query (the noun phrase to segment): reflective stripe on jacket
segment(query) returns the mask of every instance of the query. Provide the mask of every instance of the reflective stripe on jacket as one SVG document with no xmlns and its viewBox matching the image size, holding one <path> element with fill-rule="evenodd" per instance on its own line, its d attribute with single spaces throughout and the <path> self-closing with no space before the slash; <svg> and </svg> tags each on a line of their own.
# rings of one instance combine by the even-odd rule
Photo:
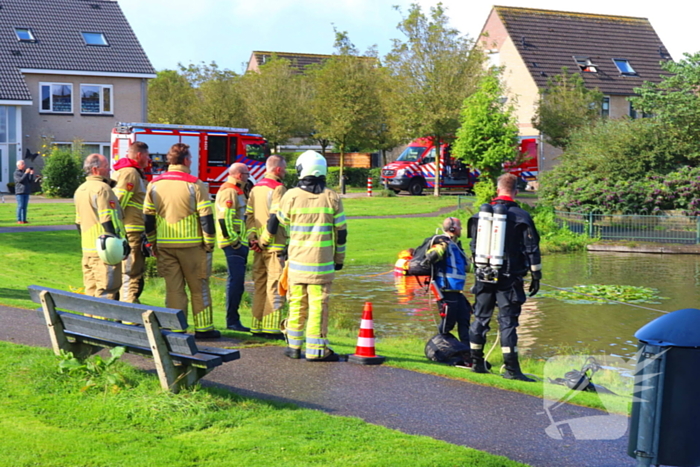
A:
<svg viewBox="0 0 700 467">
<path fill-rule="evenodd" d="M 217 193 L 215 202 L 216 212 L 216 221 L 217 241 L 220 248 L 237 245 L 239 242 L 247 246 L 248 243 L 246 233 L 245 217 L 247 200 L 243 191 L 239 184 L 233 179 L 229 177 L 226 183 L 221 187 Z M 224 220 L 228 237 L 225 236 L 220 224 L 219 220 Z"/>
<path fill-rule="evenodd" d="M 90 175 L 83 184 L 79 186 L 74 195 L 74 199 L 76 211 L 76 224 L 80 224 L 82 250 L 84 254 L 97 255 L 96 244 L 96 239 L 106 231 L 101 223 L 112 222 L 117 236 L 126 239 L 126 233 L 123 222 L 123 212 L 118 200 L 106 179 L 100 176 Z"/>
</svg>

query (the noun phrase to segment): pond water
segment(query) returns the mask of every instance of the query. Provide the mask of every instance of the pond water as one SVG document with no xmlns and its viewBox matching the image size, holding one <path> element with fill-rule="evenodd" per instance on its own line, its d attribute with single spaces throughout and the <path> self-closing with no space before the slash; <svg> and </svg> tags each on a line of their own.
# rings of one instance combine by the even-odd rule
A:
<svg viewBox="0 0 700 467">
<path fill-rule="evenodd" d="M 596 284 L 642 286 L 657 289 L 659 296 L 668 298 L 653 304 L 645 303 L 639 304 L 642 308 L 618 304 L 591 304 L 567 303 L 553 298 L 534 296 L 524 305 L 519 328 L 519 348 L 532 356 L 547 357 L 557 354 L 558 349 L 566 348 L 585 353 L 600 353 L 628 358 L 635 354 L 637 342 L 633 334 L 645 324 L 667 312 L 685 308 L 700 308 L 700 256 L 602 253 L 548 255 L 543 258 L 543 278 L 542 291 L 551 290 L 550 286 L 561 287 Z M 436 332 L 434 305 L 413 278 L 396 281 L 389 267 L 356 267 L 350 266 L 339 272 L 333 285 L 330 310 L 341 310 L 359 321 L 365 300 L 373 303 L 376 335 L 411 334 L 428 337 Z M 489 336 L 490 343 L 494 339 L 497 322 L 494 318 Z M 467 290 L 473 282 L 473 275 L 469 276 Z M 473 295 L 467 294 L 468 301 L 473 302 Z"/>
</svg>

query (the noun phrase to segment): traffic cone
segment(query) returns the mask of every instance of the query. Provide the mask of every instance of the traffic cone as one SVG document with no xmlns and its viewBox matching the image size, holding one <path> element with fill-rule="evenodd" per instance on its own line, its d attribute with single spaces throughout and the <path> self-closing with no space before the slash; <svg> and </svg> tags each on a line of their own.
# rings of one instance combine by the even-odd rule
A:
<svg viewBox="0 0 700 467">
<path fill-rule="evenodd" d="M 371 302 L 366 302 L 364 307 L 355 354 L 348 355 L 348 361 L 355 363 L 366 365 L 378 365 L 384 362 L 386 357 L 375 355 L 375 344 L 373 328 L 372 306 Z"/>
</svg>

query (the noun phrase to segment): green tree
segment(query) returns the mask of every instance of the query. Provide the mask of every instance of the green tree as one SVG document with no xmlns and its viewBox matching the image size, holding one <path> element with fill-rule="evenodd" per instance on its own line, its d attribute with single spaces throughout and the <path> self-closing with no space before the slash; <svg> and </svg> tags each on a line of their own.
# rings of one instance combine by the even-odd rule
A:
<svg viewBox="0 0 700 467">
<path fill-rule="evenodd" d="M 186 77 L 174 70 L 164 70 L 157 72 L 157 77 L 149 82 L 148 89 L 148 122 L 170 124 L 184 124 L 191 123 L 193 110 L 196 99 L 194 89 Z"/>
<path fill-rule="evenodd" d="M 498 71 L 492 69 L 481 81 L 478 90 L 464 100 L 461 115 L 461 126 L 457 132 L 457 139 L 453 148 L 453 154 L 467 164 L 480 170 L 480 178 L 491 181 L 491 186 L 502 171 L 502 164 L 506 161 L 513 161 L 517 155 L 518 129 L 514 114 L 513 105 L 505 103 L 502 98 L 504 94 Z"/>
<path fill-rule="evenodd" d="M 372 57 L 361 57 L 344 32 L 336 31 L 336 41 L 335 46 L 339 53 L 328 60 L 321 66 L 311 71 L 313 85 L 312 112 L 313 110 L 315 131 L 314 138 L 331 140 L 340 154 L 340 172 L 341 190 L 344 194 L 344 153 L 349 146 L 363 146 L 371 136 L 372 129 L 377 128 L 381 115 L 379 95 L 379 76 L 377 70 L 377 60 Z"/>
<path fill-rule="evenodd" d="M 431 7 L 429 16 L 424 15 L 419 4 L 412 4 L 406 17 L 399 23 L 398 28 L 406 37 L 406 41 L 394 40 L 392 50 L 385 58 L 386 64 L 396 78 L 402 98 L 396 101 L 394 109 L 397 120 L 395 131 L 405 139 L 425 136 L 430 137 L 436 145 L 454 136 L 460 124 L 460 110 L 462 102 L 475 91 L 483 71 L 484 56 L 479 49 L 474 47 L 474 41 L 460 34 L 459 30 L 449 27 L 445 8 L 439 2 L 436 7 Z M 436 161 L 435 195 L 439 196 L 440 157 Z"/>
<path fill-rule="evenodd" d="M 260 72 L 249 72 L 244 75 L 241 81 L 243 99 L 252 129 L 264 135 L 268 139 L 273 149 L 284 143 L 293 136 L 308 135 L 311 130 L 311 113 L 309 107 L 310 91 L 306 76 L 302 74 L 295 73 L 288 60 L 278 58 L 273 55 L 272 59 L 260 67 Z"/>
<path fill-rule="evenodd" d="M 182 75 L 188 79 L 194 90 L 196 101 L 192 114 L 192 124 L 231 127 L 245 127 L 248 123 L 240 85 L 240 76 L 228 69 L 220 69 L 216 62 L 209 64 L 201 63 L 197 65 L 191 64 L 187 66 L 180 65 Z"/>
<path fill-rule="evenodd" d="M 675 140 L 679 150 L 685 152 L 688 163 L 696 166 L 700 160 L 700 96 L 697 91 L 700 87 L 700 52 L 693 54 L 685 54 L 683 59 L 678 62 L 668 61 L 662 64 L 662 68 L 669 73 L 659 83 L 645 82 L 641 88 L 636 88 L 637 96 L 630 99 L 634 108 L 639 111 L 649 114 L 653 114 L 656 119 L 664 125 L 663 131 L 672 135 Z"/>
<path fill-rule="evenodd" d="M 540 97 L 535 114 L 532 119 L 532 125 L 543 134 L 545 141 L 553 146 L 565 149 L 570 141 L 571 134 L 578 129 L 588 125 L 600 118 L 603 94 L 596 89 L 590 90 L 586 88 L 582 77 L 577 73 L 569 73 L 567 67 L 562 67 L 562 73 L 549 79 L 546 87 L 540 91 Z"/>
</svg>

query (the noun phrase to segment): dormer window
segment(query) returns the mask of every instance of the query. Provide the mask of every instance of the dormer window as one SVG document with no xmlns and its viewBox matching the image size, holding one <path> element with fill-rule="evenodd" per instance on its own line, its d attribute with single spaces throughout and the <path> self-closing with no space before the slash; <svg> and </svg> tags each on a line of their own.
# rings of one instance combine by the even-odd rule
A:
<svg viewBox="0 0 700 467">
<path fill-rule="evenodd" d="M 636 76 L 637 74 L 627 59 L 614 59 L 613 60 L 621 75 L 626 76 Z"/>
<path fill-rule="evenodd" d="M 597 73 L 597 66 L 587 57 L 577 56 L 573 56 L 574 61 L 576 62 L 579 67 L 580 71 L 585 72 Z"/>
<path fill-rule="evenodd" d="M 110 46 L 106 39 L 105 35 L 103 33 L 91 32 L 81 32 L 86 45 L 97 46 Z"/>
<path fill-rule="evenodd" d="M 15 28 L 15 31 L 18 41 L 23 42 L 36 42 L 36 40 L 30 28 Z"/>
</svg>

